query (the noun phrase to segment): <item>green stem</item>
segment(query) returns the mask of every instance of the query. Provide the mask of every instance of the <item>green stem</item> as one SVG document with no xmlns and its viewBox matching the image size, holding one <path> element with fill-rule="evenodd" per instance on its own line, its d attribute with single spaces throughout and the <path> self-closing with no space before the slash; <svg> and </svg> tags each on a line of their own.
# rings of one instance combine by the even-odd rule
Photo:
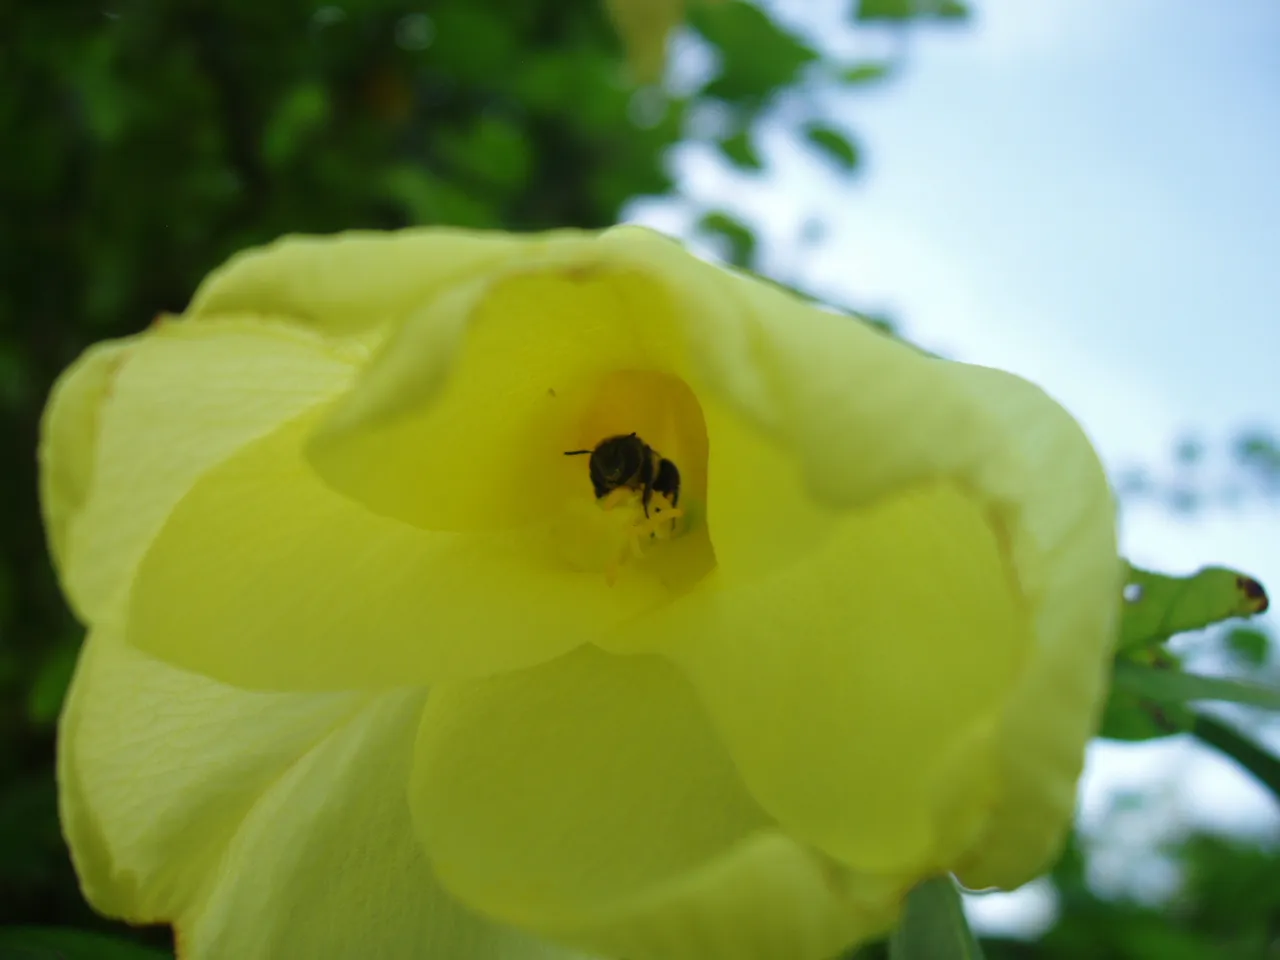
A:
<svg viewBox="0 0 1280 960">
<path fill-rule="evenodd" d="M 889 960 L 982 960 L 982 952 L 967 923 L 959 892 L 950 877 L 944 876 L 923 882 L 908 895 L 903 918 L 889 941 Z"/>
<path fill-rule="evenodd" d="M 1235 761 L 1271 791 L 1280 802 L 1280 759 L 1262 748 L 1230 726 L 1204 714 L 1196 713 L 1191 733 L 1200 741 L 1215 748 Z"/>
</svg>

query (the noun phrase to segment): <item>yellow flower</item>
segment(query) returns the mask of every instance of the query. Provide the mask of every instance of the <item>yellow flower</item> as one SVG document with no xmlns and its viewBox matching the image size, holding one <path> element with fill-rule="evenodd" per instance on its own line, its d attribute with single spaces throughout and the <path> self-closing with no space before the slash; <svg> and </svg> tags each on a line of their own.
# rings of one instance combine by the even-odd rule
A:
<svg viewBox="0 0 1280 960">
<path fill-rule="evenodd" d="M 891 926 L 907 888 L 945 870 L 974 886 L 1017 886 L 1046 866 L 1068 825 L 1084 745 L 1095 724 L 1119 601 L 1112 503 L 1103 473 L 1079 426 L 1036 387 L 999 371 L 930 358 L 862 324 L 692 257 L 675 243 L 638 228 L 518 237 L 433 229 L 286 241 L 239 256 L 203 284 L 186 316 L 90 351 L 59 381 L 47 409 L 41 453 L 47 528 L 66 592 L 91 631 L 62 720 L 59 768 L 63 822 L 87 898 L 102 912 L 137 922 L 175 922 L 185 958 L 436 957 L 458 960 L 558 954 L 544 941 L 627 960 L 818 960 Z M 680 474 L 679 492 L 627 470 L 595 489 L 589 455 L 564 456 L 633 433 Z"/>
</svg>

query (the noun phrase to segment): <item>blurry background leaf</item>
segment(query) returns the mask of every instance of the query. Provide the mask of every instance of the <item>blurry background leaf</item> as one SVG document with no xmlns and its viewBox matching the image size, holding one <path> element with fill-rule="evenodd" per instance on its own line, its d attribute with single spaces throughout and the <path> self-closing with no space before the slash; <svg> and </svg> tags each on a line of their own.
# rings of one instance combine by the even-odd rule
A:
<svg viewBox="0 0 1280 960">
<path fill-rule="evenodd" d="M 723 256 L 727 261 L 739 266 L 747 265 L 752 258 L 756 244 L 756 238 L 751 229 L 733 216 L 723 212 L 717 211 L 707 213 L 699 221 L 696 227 L 699 231 L 723 242 L 724 246 Z"/>
<path fill-rule="evenodd" d="M 807 141 L 827 158 L 846 170 L 852 170 L 858 165 L 858 151 L 847 135 L 832 127 L 818 123 L 810 123 L 804 127 L 804 135 Z"/>
<path fill-rule="evenodd" d="M 888 63 L 876 61 L 867 61 L 849 66 L 840 71 L 838 75 L 841 81 L 848 84 L 862 84 L 877 81 L 885 78 L 890 74 L 892 67 Z"/>
<path fill-rule="evenodd" d="M 728 99 L 765 100 L 780 89 L 796 82 L 803 67 L 817 59 L 817 52 L 771 19 L 759 8 L 742 0 L 727 0 L 722 3 L 701 5 L 692 10 L 691 22 L 723 56 L 719 72 L 704 89 L 706 95 Z"/>
<path fill-rule="evenodd" d="M 855 19 L 862 22 L 881 21 L 899 22 L 916 17 L 935 18 L 946 20 L 965 20 L 969 14 L 968 5 L 958 0 L 855 0 Z"/>
<path fill-rule="evenodd" d="M 143 947 L 120 939 L 66 928 L 0 927 L 0 957 L 4 960 L 163 960 L 173 956 L 169 953 Z"/>
<path fill-rule="evenodd" d="M 28 693 L 27 712 L 31 723 L 37 725 L 50 725 L 56 720 L 72 677 L 80 647 L 79 633 L 52 645 L 37 668 Z"/>
<path fill-rule="evenodd" d="M 749 131 L 744 129 L 735 134 L 718 141 L 718 145 L 725 156 L 730 162 L 741 169 L 750 170 L 758 170 L 762 168 L 763 164 L 756 151 Z"/>
<path fill-rule="evenodd" d="M 1244 667 L 1258 668 L 1267 662 L 1269 647 L 1269 637 L 1264 631 L 1250 627 L 1237 627 L 1226 632 L 1224 643 L 1234 659 Z"/>
</svg>

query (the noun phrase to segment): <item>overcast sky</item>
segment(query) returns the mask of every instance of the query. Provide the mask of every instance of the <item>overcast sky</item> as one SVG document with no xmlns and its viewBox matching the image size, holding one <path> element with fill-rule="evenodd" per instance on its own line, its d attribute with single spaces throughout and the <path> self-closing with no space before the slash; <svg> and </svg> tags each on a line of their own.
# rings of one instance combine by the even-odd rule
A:
<svg viewBox="0 0 1280 960">
<path fill-rule="evenodd" d="M 749 178 L 727 167 L 712 148 L 683 147 L 672 160 L 686 198 L 736 211 L 760 228 L 766 270 L 834 300 L 892 312 L 908 338 L 957 358 L 1009 369 L 1043 385 L 1082 421 L 1112 469 L 1166 462 L 1175 438 L 1191 429 L 1222 440 L 1244 425 L 1280 426 L 1280 4 L 1267 0 L 973 0 L 977 22 L 963 28 L 914 30 L 901 76 L 874 90 L 824 91 L 828 112 L 857 135 L 866 163 L 852 180 L 797 144 L 786 115 L 764 126 L 766 173 Z M 1230 764 L 1186 742 L 1093 748 L 1082 794 L 1082 823 L 1095 834 L 1117 824 L 1111 801 L 1120 789 L 1139 789 L 1155 797 L 1161 815 L 1125 822 L 1120 833 L 1146 841 L 1189 823 L 1261 837 L 1278 835 L 1280 822 L 1271 799 Z M 1239 510 L 1213 509 L 1187 520 L 1151 506 L 1125 510 L 1123 548 L 1136 562 L 1178 572 L 1215 562 L 1248 569 L 1280 592 L 1280 506 L 1256 503 Z M 766 5 L 830 54 L 851 60 L 892 50 L 884 37 L 848 28 L 849 0 L 774 0 Z M 1157 894 L 1176 878 L 1158 862 L 1120 852 L 1095 864 L 1100 884 Z M 636 205 L 631 217 L 673 232 L 687 232 L 697 204 L 677 200 Z M 817 248 L 797 243 L 805 221 L 824 216 L 830 232 Z M 1008 916 L 1027 920 L 1045 902 L 1030 894 Z M 696 46 L 687 38 L 676 49 L 696 63 Z M 1003 908 L 995 905 L 983 916 L 999 924 Z"/>
</svg>

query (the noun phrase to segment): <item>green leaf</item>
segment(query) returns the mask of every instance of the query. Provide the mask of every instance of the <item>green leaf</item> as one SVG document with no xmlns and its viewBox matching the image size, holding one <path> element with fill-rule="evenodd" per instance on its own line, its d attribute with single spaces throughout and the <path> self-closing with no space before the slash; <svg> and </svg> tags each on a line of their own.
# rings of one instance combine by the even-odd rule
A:
<svg viewBox="0 0 1280 960">
<path fill-rule="evenodd" d="M 706 213 L 697 224 L 697 230 L 720 237 L 728 245 L 727 260 L 737 266 L 746 266 L 754 255 L 757 241 L 753 232 L 749 227 L 733 216 L 720 211 Z"/>
<path fill-rule="evenodd" d="M 319 82 L 308 81 L 299 84 L 281 99 L 263 130 L 261 148 L 264 159 L 274 168 L 281 168 L 293 160 L 306 148 L 308 138 L 317 134 L 330 119 L 331 109 L 327 91 Z"/>
<path fill-rule="evenodd" d="M 843 68 L 837 75 L 840 82 L 852 85 L 869 83 L 885 79 L 891 72 L 893 67 L 890 63 L 882 61 L 866 61 Z"/>
<path fill-rule="evenodd" d="M 1098 735 L 1106 739 L 1133 742 L 1162 738 L 1191 731 L 1195 718 L 1194 712 L 1184 705 L 1175 703 L 1162 703 L 1142 697 L 1113 685 L 1105 705 Z"/>
<path fill-rule="evenodd" d="M 79 637 L 61 641 L 49 651 L 41 663 L 28 690 L 27 705 L 28 717 L 34 725 L 51 724 L 57 717 L 73 674 L 80 647 Z"/>
<path fill-rule="evenodd" d="M 844 170 L 851 171 L 856 168 L 859 160 L 858 150 L 846 135 L 832 127 L 818 123 L 810 123 L 804 127 L 804 136 L 808 142 Z"/>
<path fill-rule="evenodd" d="M 520 187 L 528 177 L 532 162 L 526 133 L 523 128 L 513 121 L 497 115 L 482 114 L 463 127 L 441 130 L 436 136 L 435 148 L 443 158 L 456 169 L 466 171 L 468 176 L 481 180 L 490 188 L 507 191 Z"/>
<path fill-rule="evenodd" d="M 897 21 L 911 18 L 915 12 L 915 0 L 860 0 L 856 6 L 855 20 L 863 22 L 881 20 Z"/>
<path fill-rule="evenodd" d="M 817 53 L 794 35 L 782 28 L 757 6 L 737 0 L 721 3 L 695 5 L 691 11 L 690 23 L 721 52 L 720 72 L 703 91 L 705 95 L 732 101 L 762 100 L 796 81 L 802 68 L 819 57 Z"/>
<path fill-rule="evenodd" d="M 854 17 L 856 21 L 863 22 L 883 21 L 899 22 L 917 18 L 929 18 L 947 20 L 963 20 L 969 16 L 968 5 L 958 0 L 858 0 Z"/>
<path fill-rule="evenodd" d="M 1207 745 L 1213 747 L 1232 759 L 1251 774 L 1280 800 L 1280 760 L 1228 725 L 1214 718 L 1198 713 L 1191 734 Z"/>
<path fill-rule="evenodd" d="M 1245 680 L 1200 675 L 1173 669 L 1153 667 L 1121 660 L 1114 665 L 1113 688 L 1159 703 L 1181 704 L 1201 700 L 1213 700 L 1233 702 L 1273 710 L 1280 710 L 1280 689 Z"/>
<path fill-rule="evenodd" d="M 1249 627 L 1239 627 L 1230 631 L 1224 639 L 1225 644 L 1235 660 L 1249 667 L 1255 668 L 1263 665 L 1267 660 L 1269 645 L 1268 633 L 1258 629 Z"/>
<path fill-rule="evenodd" d="M 720 150 L 730 162 L 741 169 L 748 170 L 762 170 L 763 164 L 753 143 L 748 130 L 744 130 L 717 142 Z"/>
<path fill-rule="evenodd" d="M 1175 577 L 1154 573 L 1130 566 L 1127 575 L 1118 649 L 1123 652 L 1162 642 L 1175 634 L 1200 629 L 1226 619 L 1251 616 L 1265 611 L 1269 603 L 1265 590 L 1256 579 L 1230 569 L 1214 567 L 1205 568 L 1188 577 Z"/>
<path fill-rule="evenodd" d="M 0 931 L 0 957 L 15 960 L 166 960 L 171 957 L 170 953 L 143 947 L 128 941 L 71 928 L 37 927 L 2 927 Z"/>
<path fill-rule="evenodd" d="M 923 882 L 908 895 L 902 920 L 889 941 L 889 960 L 982 960 L 982 952 L 967 923 L 959 893 L 954 882 L 947 875 Z"/>
</svg>

